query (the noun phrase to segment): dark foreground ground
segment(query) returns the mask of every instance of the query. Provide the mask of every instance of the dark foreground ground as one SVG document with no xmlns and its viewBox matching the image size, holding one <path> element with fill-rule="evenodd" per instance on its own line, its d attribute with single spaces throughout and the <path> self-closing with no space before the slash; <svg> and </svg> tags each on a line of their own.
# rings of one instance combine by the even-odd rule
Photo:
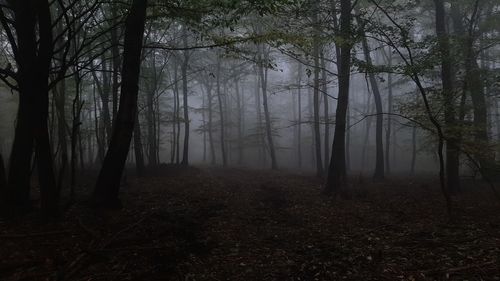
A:
<svg viewBox="0 0 500 281">
<path fill-rule="evenodd" d="M 487 189 L 477 184 L 454 202 L 457 207 L 455 221 L 450 223 L 444 211 L 442 199 L 433 182 L 412 182 L 401 180 L 378 184 L 353 179 L 349 198 L 334 200 L 321 195 L 321 182 L 312 177 L 293 175 L 283 172 L 207 169 L 193 169 L 185 171 L 162 170 L 159 176 L 142 179 L 129 179 L 122 196 L 125 207 L 121 210 L 97 213 L 82 203 L 76 204 L 69 209 L 60 223 L 43 223 L 34 215 L 21 219 L 0 222 L 0 280 L 271 280 L 500 280 L 500 208 Z"/>
</svg>

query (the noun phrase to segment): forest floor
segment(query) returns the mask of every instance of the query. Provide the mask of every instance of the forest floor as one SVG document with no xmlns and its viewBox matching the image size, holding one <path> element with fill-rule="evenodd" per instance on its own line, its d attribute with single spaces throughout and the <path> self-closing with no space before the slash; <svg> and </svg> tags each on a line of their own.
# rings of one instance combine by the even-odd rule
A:
<svg viewBox="0 0 500 281">
<path fill-rule="evenodd" d="M 454 219 L 450 221 L 446 214 L 442 197 L 434 179 L 420 179 L 418 183 L 400 179 L 379 183 L 353 178 L 347 199 L 334 199 L 322 195 L 322 182 L 310 176 L 282 172 L 211 168 L 190 168 L 186 170 L 163 168 L 154 176 L 138 179 L 128 179 L 122 193 L 123 209 L 97 212 L 82 202 L 70 207 L 59 222 L 43 222 L 35 214 L 11 221 L 0 221 L 0 280 L 258 280 L 500 280 L 500 208 L 488 189 L 480 184 L 469 183 L 463 194 L 455 199 Z"/>
</svg>

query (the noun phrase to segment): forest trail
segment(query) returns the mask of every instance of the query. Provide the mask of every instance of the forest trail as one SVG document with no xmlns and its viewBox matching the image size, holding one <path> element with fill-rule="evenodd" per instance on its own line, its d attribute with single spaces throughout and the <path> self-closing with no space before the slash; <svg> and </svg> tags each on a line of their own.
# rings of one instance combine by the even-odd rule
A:
<svg viewBox="0 0 500 281">
<path fill-rule="evenodd" d="M 467 195 L 456 200 L 458 218 L 452 223 L 448 222 L 439 192 L 431 182 L 412 183 L 393 181 L 382 185 L 353 179 L 349 199 L 332 199 L 322 195 L 322 182 L 313 177 L 285 172 L 236 169 L 204 168 L 175 169 L 164 167 L 155 176 L 139 179 L 128 178 L 122 194 L 124 209 L 97 213 L 83 203 L 74 205 L 59 223 L 42 223 L 37 216 L 27 217 L 21 221 L 1 221 L 0 226 L 0 256 L 0 280 L 433 280 L 438 279 L 467 280 L 498 280 L 500 276 L 500 218 L 496 215 L 499 209 L 484 191 L 466 191 Z"/>
</svg>

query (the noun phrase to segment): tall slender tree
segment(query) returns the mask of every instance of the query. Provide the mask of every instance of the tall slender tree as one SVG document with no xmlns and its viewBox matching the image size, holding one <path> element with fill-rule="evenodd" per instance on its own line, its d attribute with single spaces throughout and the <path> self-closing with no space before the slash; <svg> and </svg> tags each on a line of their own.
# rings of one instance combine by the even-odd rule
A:
<svg viewBox="0 0 500 281">
<path fill-rule="evenodd" d="M 137 100 L 139 88 L 139 79 L 141 60 L 141 56 L 146 18 L 147 0 L 133 0 L 130 10 L 125 23 L 125 31 L 121 93 L 119 108 L 110 144 L 101 170 L 99 174 L 93 195 L 93 201 L 97 206 L 106 207 L 116 207 L 121 205 L 119 198 L 119 194 L 120 184 L 132 137 L 137 111 Z"/>
<path fill-rule="evenodd" d="M 332 145 L 332 152 L 327 181 L 325 186 L 325 190 L 328 194 L 332 192 L 336 193 L 342 188 L 346 178 L 345 136 L 346 132 L 346 118 L 348 106 L 350 79 L 351 58 L 352 40 L 351 36 L 352 32 L 351 22 L 352 20 L 352 9 L 350 0 L 340 0 L 340 27 L 339 42 L 335 42 L 340 45 L 340 58 L 339 87 L 338 100 L 336 114 L 336 120 L 333 144 Z"/>
<path fill-rule="evenodd" d="M 447 187 L 450 192 L 455 192 L 460 188 L 459 171 L 459 145 L 456 130 L 457 130 L 454 94 L 453 80 L 452 59 L 450 51 L 450 45 L 448 33 L 446 29 L 446 14 L 443 1 L 441 0 L 434 0 L 435 8 L 435 15 L 436 33 L 438 41 L 439 50 L 441 61 L 441 75 L 444 107 L 444 111 L 446 143 L 446 171 Z"/>
</svg>

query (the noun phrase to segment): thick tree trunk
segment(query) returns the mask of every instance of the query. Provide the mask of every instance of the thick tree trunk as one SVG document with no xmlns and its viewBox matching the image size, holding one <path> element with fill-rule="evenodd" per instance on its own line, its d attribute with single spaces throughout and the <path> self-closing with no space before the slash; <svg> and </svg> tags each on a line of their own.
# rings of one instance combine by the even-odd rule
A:
<svg viewBox="0 0 500 281">
<path fill-rule="evenodd" d="M 4 190 L 6 187 L 7 183 L 6 172 L 4 162 L 1 151 L 0 153 L 0 194 L 3 194 Z"/>
<path fill-rule="evenodd" d="M 459 174 L 459 145 L 456 135 L 456 121 L 455 104 L 453 94 L 453 80 L 452 65 L 450 53 L 450 49 L 448 35 L 446 29 L 446 24 L 444 4 L 442 0 L 434 0 L 436 16 L 436 31 L 441 58 L 441 77 L 443 86 L 444 108 L 444 113 L 446 132 L 446 171 L 447 187 L 450 193 L 457 192 L 460 187 Z"/>
<path fill-rule="evenodd" d="M 141 55 L 143 40 L 146 15 L 147 0 L 134 0 L 125 24 L 125 33 L 121 93 L 120 103 L 111 141 L 101 170 L 98 177 L 93 196 L 93 200 L 97 206 L 106 207 L 116 207 L 121 205 L 118 197 L 119 193 L 121 178 L 132 138 L 137 110 L 138 87 L 141 61 Z"/>
<path fill-rule="evenodd" d="M 376 162 L 374 176 L 373 176 L 375 180 L 379 180 L 384 179 L 385 176 L 383 138 L 383 112 L 381 96 L 374 72 L 369 70 L 368 74 L 371 87 L 374 98 L 375 105 L 377 117 L 376 115 Z M 368 44 L 366 37 L 363 36 L 362 41 L 364 56 L 369 67 L 373 65 Z"/>
<path fill-rule="evenodd" d="M 13 146 L 10 159 L 8 183 L 4 195 L 4 206 L 10 214 L 15 214 L 29 207 L 30 199 L 30 170 L 34 143 L 35 148 L 39 178 L 42 213 L 47 216 L 53 216 L 57 214 L 58 204 L 58 190 L 56 186 L 48 127 L 49 107 L 49 92 L 48 83 L 50 66 L 53 54 L 52 26 L 49 2 L 18 1 L 11 3 L 14 14 L 17 42 L 9 42 L 17 46 L 15 57 L 18 69 L 17 76 L 17 81 L 20 94 L 17 121 Z"/>
<path fill-rule="evenodd" d="M 346 116 L 348 107 L 350 78 L 350 70 L 351 50 L 352 46 L 351 39 L 351 0 L 341 0 L 340 31 L 342 42 L 336 44 L 341 44 L 340 51 L 339 93 L 338 96 L 338 101 L 336 113 L 336 120 L 333 144 L 332 145 L 332 152 L 327 181 L 325 188 L 328 193 L 332 192 L 337 193 L 344 185 L 346 178 L 345 140 L 346 126 Z"/>
<path fill-rule="evenodd" d="M 33 128 L 37 118 L 35 115 L 37 105 L 33 98 L 38 94 L 34 81 L 38 77 L 35 69 L 36 63 L 36 44 L 35 34 L 36 16 L 32 1 L 14 1 L 13 6 L 15 15 L 18 52 L 17 57 L 18 69 L 19 104 L 17 114 L 14 139 L 9 162 L 8 181 L 3 197 L 4 201 L 2 205 L 4 206 L 8 213 L 13 214 L 26 210 L 30 204 L 30 191 L 31 163 L 35 136 Z"/>
<path fill-rule="evenodd" d="M 462 22 L 462 18 L 459 7 L 454 2 L 451 7 L 451 16 L 453 20 L 453 25 L 457 36 L 464 36 L 462 52 L 465 60 L 465 73 L 464 94 L 469 94 L 471 98 L 473 108 L 474 140 L 478 148 L 475 157 L 480 164 L 484 176 L 489 177 L 495 176 L 494 150 L 490 149 L 488 131 L 488 113 L 483 81 L 481 74 L 481 70 L 477 62 L 474 40 L 473 27 L 474 23 L 473 21 L 467 31 Z"/>
</svg>

